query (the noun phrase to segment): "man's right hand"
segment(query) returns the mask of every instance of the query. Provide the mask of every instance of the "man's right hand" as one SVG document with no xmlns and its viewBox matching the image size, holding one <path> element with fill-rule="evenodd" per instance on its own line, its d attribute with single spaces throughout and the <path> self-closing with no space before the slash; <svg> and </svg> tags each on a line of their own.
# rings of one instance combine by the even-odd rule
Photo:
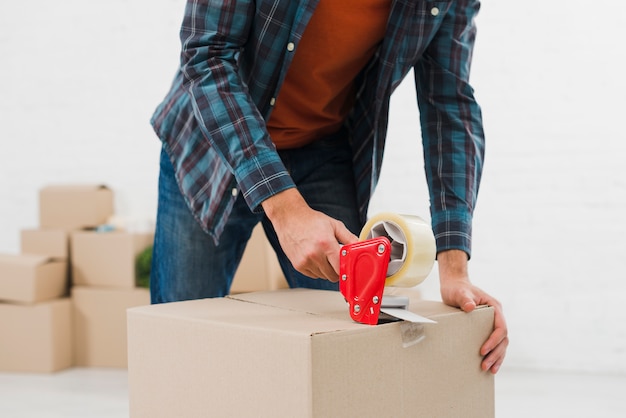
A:
<svg viewBox="0 0 626 418">
<path fill-rule="evenodd" d="M 281 192 L 265 200 L 262 204 L 264 210 L 275 230 L 282 248 L 296 270 L 305 275 L 314 278 L 322 278 L 334 282 L 338 281 L 339 267 L 339 254 L 341 245 L 350 244 L 358 241 L 358 237 L 351 233 L 342 222 L 310 208 L 297 189 L 293 188 Z"/>
</svg>

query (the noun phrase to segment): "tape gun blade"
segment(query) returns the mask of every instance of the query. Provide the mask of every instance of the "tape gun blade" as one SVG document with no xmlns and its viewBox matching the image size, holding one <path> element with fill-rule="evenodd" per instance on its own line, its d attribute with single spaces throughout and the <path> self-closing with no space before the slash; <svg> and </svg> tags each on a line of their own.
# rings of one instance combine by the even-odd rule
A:
<svg viewBox="0 0 626 418">
<path fill-rule="evenodd" d="M 417 323 L 435 323 L 437 322 L 430 319 L 414 313 L 406 309 L 398 308 L 389 308 L 385 307 L 381 308 L 381 312 L 399 319 L 410 322 Z"/>
</svg>

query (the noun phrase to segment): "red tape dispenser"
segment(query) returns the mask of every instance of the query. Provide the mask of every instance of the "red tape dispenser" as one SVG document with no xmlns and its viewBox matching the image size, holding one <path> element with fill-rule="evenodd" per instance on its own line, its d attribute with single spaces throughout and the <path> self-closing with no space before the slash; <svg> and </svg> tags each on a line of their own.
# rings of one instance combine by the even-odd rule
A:
<svg viewBox="0 0 626 418">
<path fill-rule="evenodd" d="M 365 324 L 374 325 L 378 323 L 382 299 L 391 252 L 391 242 L 387 237 L 378 237 L 342 246 L 340 253 L 340 291 L 348 303 L 350 315 L 353 320 Z"/>
</svg>

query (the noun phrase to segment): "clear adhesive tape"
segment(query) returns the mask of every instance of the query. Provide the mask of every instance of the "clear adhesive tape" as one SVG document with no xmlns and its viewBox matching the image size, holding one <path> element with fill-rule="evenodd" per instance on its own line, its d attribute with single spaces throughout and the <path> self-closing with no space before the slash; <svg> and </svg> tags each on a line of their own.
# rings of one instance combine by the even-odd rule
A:
<svg viewBox="0 0 626 418">
<path fill-rule="evenodd" d="M 387 273 L 386 286 L 412 287 L 422 283 L 431 271 L 436 257 L 436 247 L 434 235 L 431 226 L 420 217 L 411 215 L 401 215 L 393 213 L 380 213 L 369 219 L 362 230 L 359 239 L 364 240 L 384 236 L 390 240 L 392 249 L 390 262 Z"/>
</svg>

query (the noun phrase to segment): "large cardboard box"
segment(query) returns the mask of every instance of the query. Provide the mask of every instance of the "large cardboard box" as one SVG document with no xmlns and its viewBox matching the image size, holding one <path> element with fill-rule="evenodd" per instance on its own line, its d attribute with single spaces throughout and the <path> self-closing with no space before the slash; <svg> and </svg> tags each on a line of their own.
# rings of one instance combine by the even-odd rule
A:
<svg viewBox="0 0 626 418">
<path fill-rule="evenodd" d="M 274 251 L 267 239 L 260 223 L 254 229 L 245 249 L 242 259 L 234 277 L 230 293 L 232 294 L 253 292 L 267 290 L 274 290 L 288 288 L 288 286 L 281 269 Z"/>
<path fill-rule="evenodd" d="M 54 260 L 47 256 L 28 254 L 0 254 L 0 301 L 5 301 L 23 303 L 35 303 L 61 297 L 67 295 L 68 287 L 68 268 L 66 260 Z"/>
<path fill-rule="evenodd" d="M 114 213 L 113 191 L 104 185 L 77 185 L 50 185 L 42 188 L 39 193 L 39 216 L 40 226 L 46 228 L 60 228 L 69 230 L 93 227 L 103 224 Z"/>
<path fill-rule="evenodd" d="M 493 325 L 493 308 L 481 307 L 469 314 L 436 302 L 411 297 L 410 310 L 434 320 L 436 324 L 416 324 L 397 322 L 374 326 L 358 324 L 350 319 L 345 301 L 339 292 L 301 289 L 289 289 L 230 296 L 226 298 L 197 300 L 135 308 L 128 310 L 130 418 L 179 416 L 189 418 L 212 416 L 228 417 L 438 417 L 490 418 L 494 416 L 494 382 L 492 374 L 481 371 L 479 349 L 490 333 Z"/>
<path fill-rule="evenodd" d="M 28 254 L 32 254 L 45 255 L 57 259 L 68 259 L 69 255 L 69 236 L 68 231 L 61 229 L 23 229 L 21 232 L 21 253 Z"/>
<path fill-rule="evenodd" d="M 106 367 L 127 368 L 127 335 L 126 312 L 128 308 L 151 304 L 149 290 L 139 288 L 130 290 L 122 289 L 108 289 L 84 287 L 73 287 L 71 293 L 74 317 L 74 365 L 84 367 Z"/>
<path fill-rule="evenodd" d="M 153 243 L 154 233 L 134 233 L 122 231 L 101 232 L 91 231 L 73 231 L 71 237 L 72 280 L 74 285 L 81 286 L 108 287 L 132 289 L 136 287 L 136 258 L 138 254 Z"/>
<path fill-rule="evenodd" d="M 0 370 L 12 372 L 55 372 L 72 366 L 72 328 L 71 305 L 69 298 L 63 298 L 31 305 L 0 304 Z"/>
</svg>

